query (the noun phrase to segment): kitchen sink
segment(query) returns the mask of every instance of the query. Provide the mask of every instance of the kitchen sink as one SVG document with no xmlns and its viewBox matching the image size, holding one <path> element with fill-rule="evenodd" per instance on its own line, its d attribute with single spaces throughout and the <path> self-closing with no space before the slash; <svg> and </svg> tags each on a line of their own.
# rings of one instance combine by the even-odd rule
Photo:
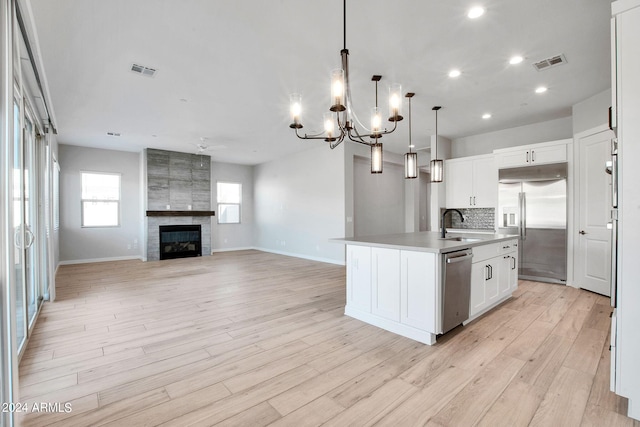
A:
<svg viewBox="0 0 640 427">
<path fill-rule="evenodd" d="M 448 237 L 440 240 L 446 240 L 464 242 L 476 242 L 484 240 L 480 238 L 460 237 Z"/>
</svg>

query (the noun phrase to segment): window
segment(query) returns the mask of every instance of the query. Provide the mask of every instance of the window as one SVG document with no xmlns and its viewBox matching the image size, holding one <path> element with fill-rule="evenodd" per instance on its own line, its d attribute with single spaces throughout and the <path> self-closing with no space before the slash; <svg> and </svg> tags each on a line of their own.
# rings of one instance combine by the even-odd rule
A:
<svg viewBox="0 0 640 427">
<path fill-rule="evenodd" d="M 82 213 L 82 227 L 115 227 L 119 225 L 120 186 L 121 176 L 118 174 L 81 172 L 81 177 L 82 193 L 81 197 Z"/>
<path fill-rule="evenodd" d="M 217 182 L 218 224 L 229 224 L 240 223 L 240 210 L 242 190 L 242 185 L 239 183 L 233 183 Z"/>
</svg>

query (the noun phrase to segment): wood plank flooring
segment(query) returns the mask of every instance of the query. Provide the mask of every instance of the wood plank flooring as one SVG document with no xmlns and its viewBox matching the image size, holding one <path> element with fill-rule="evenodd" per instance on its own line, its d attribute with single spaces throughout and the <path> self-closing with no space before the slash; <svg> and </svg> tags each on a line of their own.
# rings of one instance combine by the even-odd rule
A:
<svg viewBox="0 0 640 427">
<path fill-rule="evenodd" d="M 71 403 L 71 411 L 29 413 L 21 418 L 23 426 L 265 426 L 362 426 L 369 425 L 392 426 L 430 425 L 447 426 L 640 426 L 625 415 L 627 402 L 609 391 L 609 298 L 569 287 L 522 281 L 514 297 L 483 317 L 438 339 L 435 346 L 427 346 L 344 316 L 345 294 L 345 267 L 254 251 L 244 251 L 207 257 L 151 262 L 128 261 L 60 267 L 57 279 L 58 302 L 45 304 L 20 366 L 20 393 L 23 403 Z"/>
</svg>

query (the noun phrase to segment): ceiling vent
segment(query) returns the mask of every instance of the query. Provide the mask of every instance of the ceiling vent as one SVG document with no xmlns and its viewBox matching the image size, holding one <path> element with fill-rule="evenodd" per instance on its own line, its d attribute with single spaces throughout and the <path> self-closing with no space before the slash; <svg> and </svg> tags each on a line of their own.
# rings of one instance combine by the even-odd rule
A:
<svg viewBox="0 0 640 427">
<path fill-rule="evenodd" d="M 121 135 L 121 133 L 115 132 L 107 132 L 108 137 L 109 136 L 120 137 Z"/>
<path fill-rule="evenodd" d="M 131 67 L 131 71 L 148 77 L 154 77 L 155 74 L 157 70 L 152 68 L 133 63 Z"/>
<path fill-rule="evenodd" d="M 564 53 L 556 56 L 542 60 L 533 64 L 534 68 L 538 71 L 542 71 L 559 65 L 566 64 L 567 62 L 566 57 L 565 59 Z"/>
</svg>

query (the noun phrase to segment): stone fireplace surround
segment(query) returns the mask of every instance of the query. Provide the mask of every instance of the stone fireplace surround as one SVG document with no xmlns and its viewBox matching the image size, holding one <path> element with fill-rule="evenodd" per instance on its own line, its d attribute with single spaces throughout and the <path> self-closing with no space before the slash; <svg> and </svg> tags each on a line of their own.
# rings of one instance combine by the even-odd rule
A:
<svg viewBox="0 0 640 427">
<path fill-rule="evenodd" d="M 195 215 L 195 212 L 211 211 L 211 165 L 210 156 L 183 153 L 153 149 L 145 149 L 145 155 L 147 186 L 146 211 L 168 211 L 161 216 L 147 216 L 147 261 L 159 260 L 159 225 L 178 225 L 201 224 L 202 240 L 202 256 L 211 255 L 211 216 Z M 194 216 L 185 216 L 184 212 L 178 211 L 194 210 Z M 171 211 L 177 211 L 174 217 Z"/>
</svg>

